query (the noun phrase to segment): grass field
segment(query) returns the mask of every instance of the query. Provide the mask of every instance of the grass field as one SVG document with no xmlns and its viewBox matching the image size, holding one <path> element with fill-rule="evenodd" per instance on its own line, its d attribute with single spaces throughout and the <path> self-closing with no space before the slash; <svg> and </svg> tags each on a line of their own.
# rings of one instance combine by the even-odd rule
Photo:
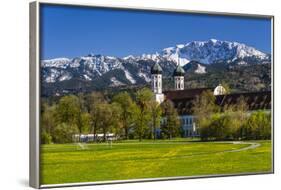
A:
<svg viewBox="0 0 281 190">
<path fill-rule="evenodd" d="M 170 141 L 145 141 L 141 142 L 135 141 L 129 141 L 109 144 L 105 143 L 97 144 L 63 144 L 41 145 L 41 184 L 48 184 L 104 181 L 111 180 L 118 180 L 147 178 L 164 177 L 187 176 L 214 174 L 231 174 L 255 172 L 270 172 L 272 167 L 271 158 L 271 141 L 255 141 L 260 146 L 247 149 L 242 149 L 251 146 L 250 144 L 242 144 L 240 143 L 234 144 L 227 142 L 223 143 L 209 142 L 196 142 L 181 139 Z"/>
</svg>

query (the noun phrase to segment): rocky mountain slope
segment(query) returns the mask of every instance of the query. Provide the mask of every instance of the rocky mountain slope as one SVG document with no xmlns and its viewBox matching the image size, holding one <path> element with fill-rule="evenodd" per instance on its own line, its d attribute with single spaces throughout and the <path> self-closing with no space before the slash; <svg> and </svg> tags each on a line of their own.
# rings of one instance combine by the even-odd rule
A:
<svg viewBox="0 0 281 190">
<path fill-rule="evenodd" d="M 230 42 L 211 39 L 207 41 L 195 41 L 163 49 L 160 53 L 149 54 L 145 54 L 138 56 L 134 56 L 130 55 L 122 58 L 103 55 L 90 54 L 86 56 L 78 57 L 72 59 L 66 58 L 59 58 L 41 61 L 41 71 L 43 90 L 43 95 L 49 95 L 67 93 L 82 91 L 88 91 L 97 89 L 110 88 L 124 86 L 131 86 L 144 85 L 150 82 L 150 68 L 156 61 L 160 64 L 164 72 L 164 78 L 169 78 L 177 64 L 181 64 L 187 72 L 192 66 L 192 73 L 186 72 L 190 75 L 206 75 L 210 72 L 214 72 L 212 68 L 222 64 L 224 68 L 229 68 L 238 67 L 242 69 L 246 67 L 256 67 L 256 65 L 270 64 L 271 58 L 270 54 L 264 53 L 252 47 L 236 42 Z"/>
</svg>

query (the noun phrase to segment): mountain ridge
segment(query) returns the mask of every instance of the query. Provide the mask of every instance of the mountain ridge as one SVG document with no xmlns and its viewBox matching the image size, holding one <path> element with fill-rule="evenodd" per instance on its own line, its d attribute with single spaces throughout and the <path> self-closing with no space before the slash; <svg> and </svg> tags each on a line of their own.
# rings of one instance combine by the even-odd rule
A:
<svg viewBox="0 0 281 190">
<path fill-rule="evenodd" d="M 170 76 L 177 63 L 184 67 L 184 66 L 190 63 L 197 62 L 197 68 L 192 72 L 195 74 L 202 75 L 208 73 L 207 67 L 209 68 L 217 63 L 222 63 L 227 67 L 238 65 L 242 65 L 267 64 L 271 62 L 271 55 L 258 50 L 253 47 L 238 42 L 222 41 L 214 39 L 212 39 L 205 41 L 194 41 L 183 44 L 178 44 L 174 46 L 162 49 L 160 53 L 156 52 L 153 54 L 144 54 L 137 56 L 130 55 L 123 57 L 118 57 L 96 54 L 90 54 L 86 56 L 76 57 L 71 59 L 67 58 L 58 58 L 41 61 L 41 68 L 42 82 L 51 85 L 55 85 L 64 81 L 73 80 L 80 80 L 95 83 L 95 81 L 104 81 L 105 86 L 115 87 L 127 85 L 132 85 L 145 84 L 150 82 L 150 68 L 156 61 L 160 64 L 164 71 L 163 76 Z M 108 72 L 113 73 L 118 71 L 118 76 L 111 74 L 106 75 Z"/>
</svg>

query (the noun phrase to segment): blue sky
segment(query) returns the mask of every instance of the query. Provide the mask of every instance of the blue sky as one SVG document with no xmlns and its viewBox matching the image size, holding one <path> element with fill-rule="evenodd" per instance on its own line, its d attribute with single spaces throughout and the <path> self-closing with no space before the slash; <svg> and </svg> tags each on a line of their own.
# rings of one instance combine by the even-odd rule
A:
<svg viewBox="0 0 281 190">
<path fill-rule="evenodd" d="M 71 58 L 86 55 L 90 53 L 122 57 L 129 55 L 139 55 L 145 53 L 153 53 L 167 47 L 173 46 L 177 44 L 184 44 L 196 40 L 201 41 L 213 38 L 221 40 L 235 41 L 247 44 L 265 52 L 270 53 L 271 49 L 271 23 L 270 19 L 253 18 L 222 16 L 213 16 L 201 14 L 181 14 L 177 13 L 137 11 L 107 9 L 82 7 L 50 5 L 44 4 L 41 8 L 41 59 L 48 59 L 62 57 L 66 57 Z"/>
</svg>

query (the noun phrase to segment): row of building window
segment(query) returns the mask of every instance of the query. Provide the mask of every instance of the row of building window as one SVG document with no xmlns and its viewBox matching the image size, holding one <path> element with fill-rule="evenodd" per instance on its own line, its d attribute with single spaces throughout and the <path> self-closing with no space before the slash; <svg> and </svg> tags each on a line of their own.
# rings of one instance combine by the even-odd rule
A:
<svg viewBox="0 0 281 190">
<path fill-rule="evenodd" d="M 197 136 L 200 134 L 196 131 L 190 130 L 185 130 L 184 133 L 184 137 L 188 137 Z"/>
<path fill-rule="evenodd" d="M 193 123 L 193 118 L 191 117 L 185 117 L 187 118 L 184 117 L 180 119 L 182 120 L 181 121 L 182 125 L 192 125 Z"/>
<path fill-rule="evenodd" d="M 181 125 L 193 125 L 193 117 L 180 117 Z M 166 118 L 162 118 L 161 123 L 165 123 L 166 122 Z"/>
</svg>

